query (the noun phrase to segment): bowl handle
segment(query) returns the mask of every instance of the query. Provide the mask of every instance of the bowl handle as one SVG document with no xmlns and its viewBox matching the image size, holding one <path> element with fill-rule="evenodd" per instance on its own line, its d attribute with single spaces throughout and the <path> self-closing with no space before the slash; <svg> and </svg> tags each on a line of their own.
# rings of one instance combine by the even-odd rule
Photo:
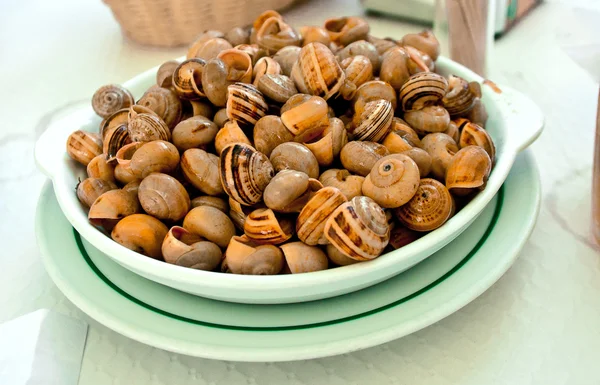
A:
<svg viewBox="0 0 600 385">
<path fill-rule="evenodd" d="M 542 133 L 544 125 L 544 117 L 541 110 L 536 103 L 522 93 L 506 86 L 502 86 L 500 91 L 495 85 L 490 86 L 492 92 L 486 93 L 495 99 L 501 108 L 502 114 L 502 118 L 505 122 L 506 128 L 509 132 L 509 144 L 518 153 L 522 151 L 532 144 Z"/>
</svg>

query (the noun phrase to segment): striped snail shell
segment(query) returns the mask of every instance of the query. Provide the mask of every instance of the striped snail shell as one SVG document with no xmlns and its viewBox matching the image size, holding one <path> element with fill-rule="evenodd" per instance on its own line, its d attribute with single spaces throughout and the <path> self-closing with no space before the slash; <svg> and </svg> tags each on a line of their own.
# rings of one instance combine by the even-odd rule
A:
<svg viewBox="0 0 600 385">
<path fill-rule="evenodd" d="M 344 99 L 349 100 L 353 98 L 356 91 L 361 85 L 373 78 L 373 67 L 371 61 L 366 56 L 360 55 L 349 57 L 340 62 L 345 74 L 345 81 L 340 91 L 341 94 Z"/>
<path fill-rule="evenodd" d="M 129 136 L 127 124 L 124 123 L 118 126 L 110 128 L 106 131 L 104 135 L 103 148 L 103 154 L 106 156 L 107 162 L 111 162 L 116 159 L 117 152 L 123 147 L 132 142 Z"/>
<path fill-rule="evenodd" d="M 365 261 L 377 258 L 388 244 L 390 237 L 390 228 L 384 210 L 374 201 L 370 198 L 365 196 L 357 196 L 350 201 L 340 205 L 326 221 L 324 233 L 328 241 L 342 253 L 352 259 Z"/>
<path fill-rule="evenodd" d="M 251 212 L 246 218 L 244 224 L 244 233 L 250 240 L 258 244 L 271 244 L 275 245 L 283 243 L 292 237 L 293 233 L 294 225 L 293 221 L 289 218 L 285 217 L 277 218 L 273 210 L 266 208 L 260 208 Z"/>
<path fill-rule="evenodd" d="M 123 124 L 127 125 L 128 119 L 129 108 L 125 108 L 117 111 L 108 117 L 102 120 L 99 131 L 101 137 L 103 142 L 106 140 L 106 134 L 110 131 L 119 126 Z"/>
<path fill-rule="evenodd" d="M 228 118 L 237 121 L 240 127 L 252 126 L 261 118 L 267 114 L 268 110 L 268 106 L 262 94 L 255 86 L 248 84 L 238 82 L 233 84 L 228 87 L 228 96 L 226 106 Z"/>
<path fill-rule="evenodd" d="M 180 98 L 190 100 L 196 100 L 205 96 L 202 87 L 202 74 L 206 61 L 199 58 L 193 58 L 186 60 L 177 66 L 173 73 L 172 83 L 176 92 Z"/>
<path fill-rule="evenodd" d="M 477 124 L 462 119 L 456 123 L 461 131 L 458 144 L 462 148 L 467 146 L 474 145 L 481 147 L 487 152 L 492 161 L 495 159 L 495 146 L 491 137 L 487 131 Z"/>
<path fill-rule="evenodd" d="M 243 205 L 250 206 L 258 203 L 262 200 L 262 196 L 265 189 L 274 175 L 273 167 L 267 157 L 250 146 L 242 143 L 234 143 L 225 147 L 220 154 L 220 174 L 221 182 L 226 193 L 236 201 Z"/>
<path fill-rule="evenodd" d="M 81 130 L 77 130 L 68 136 L 66 147 L 68 155 L 74 160 L 86 166 L 97 156 L 101 154 L 102 148 L 102 142 L 100 137 L 97 133 L 92 133 Z"/>
<path fill-rule="evenodd" d="M 97 115 L 103 118 L 106 118 L 121 109 L 126 108 L 134 104 L 134 98 L 130 91 L 119 85 L 111 84 L 99 88 L 94 94 L 92 98 L 92 106 Z"/>
<path fill-rule="evenodd" d="M 131 108 L 129 114 L 128 133 L 131 140 L 135 142 L 147 142 L 155 140 L 161 140 L 170 141 L 171 137 L 170 129 L 160 117 L 151 111 L 145 112 L 136 112 L 137 108 Z"/>
<path fill-rule="evenodd" d="M 420 181 L 419 187 L 413 197 L 409 202 L 395 210 L 395 214 L 398 220 L 404 225 L 410 229 L 421 232 L 435 230 L 445 223 L 451 216 L 454 212 L 455 208 L 454 201 L 446 186 L 434 179 L 429 178 L 425 178 Z"/>
<path fill-rule="evenodd" d="M 328 217 L 342 204 L 347 201 L 344 195 L 339 189 L 332 187 L 324 187 L 316 192 L 304 207 L 297 218 L 296 227 L 296 231 L 299 239 L 308 245 L 327 244 L 328 242 L 324 234 L 325 224 Z"/>
<path fill-rule="evenodd" d="M 447 94 L 448 84 L 447 79 L 438 74 L 431 72 L 423 72 L 412 75 L 400 89 L 399 98 L 404 111 L 418 110 L 424 107 L 438 103 Z"/>
<path fill-rule="evenodd" d="M 383 99 L 373 101 L 368 102 L 365 106 L 363 111 L 357 116 L 356 114 L 353 120 L 353 128 L 349 130 L 349 134 L 354 140 L 361 141 L 381 142 L 387 135 L 391 126 L 394 112 L 390 101 Z"/>
<path fill-rule="evenodd" d="M 473 108 L 475 102 L 476 96 L 468 82 L 464 79 L 454 75 L 450 75 L 448 79 L 448 91 L 442 100 L 443 105 L 446 109 L 452 118 L 465 115 Z"/>
<path fill-rule="evenodd" d="M 320 43 L 310 43 L 302 48 L 298 60 L 298 65 L 305 84 L 310 94 L 320 96 L 326 100 L 335 95 L 343 84 L 345 79 L 345 74 L 335 57 L 329 48 Z M 298 89 L 302 90 L 302 86 L 297 84 Z"/>
<path fill-rule="evenodd" d="M 172 130 L 180 120 L 182 113 L 182 107 L 181 102 L 176 93 L 170 89 L 154 86 L 147 90 L 137 104 L 147 107 L 156 113 L 165 123 Z"/>
<path fill-rule="evenodd" d="M 447 169 L 446 180 L 446 186 L 448 190 L 457 195 L 466 195 L 474 191 L 478 191 L 484 188 L 492 168 L 492 162 L 488 154 L 482 147 L 476 146 L 466 146 L 456 153 Z"/>
</svg>

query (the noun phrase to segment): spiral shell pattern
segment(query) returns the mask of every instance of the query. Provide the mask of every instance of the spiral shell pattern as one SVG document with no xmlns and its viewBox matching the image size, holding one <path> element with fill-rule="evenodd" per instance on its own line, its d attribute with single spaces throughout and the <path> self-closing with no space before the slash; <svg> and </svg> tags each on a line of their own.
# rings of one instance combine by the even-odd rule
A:
<svg viewBox="0 0 600 385">
<path fill-rule="evenodd" d="M 252 211 L 246 218 L 244 224 L 244 232 L 249 239 L 258 244 L 280 244 L 290 239 L 293 233 L 293 222 L 287 218 L 278 219 L 272 209 L 263 208 Z"/>
<path fill-rule="evenodd" d="M 423 72 L 412 75 L 404 85 L 400 89 L 399 97 L 403 111 L 419 110 L 424 107 L 438 103 L 447 94 L 448 84 L 447 79 L 438 74 L 431 72 Z"/>
<path fill-rule="evenodd" d="M 228 118 L 237 121 L 240 127 L 244 127 L 253 126 L 261 118 L 267 114 L 268 110 L 268 106 L 261 92 L 253 85 L 242 83 L 234 83 L 228 87 L 228 97 L 226 105 L 227 114 Z"/>
<path fill-rule="evenodd" d="M 441 183 L 435 179 L 427 178 L 421 179 L 419 187 L 413 197 L 409 202 L 395 210 L 395 214 L 398 220 L 404 225 L 412 230 L 424 232 L 436 229 L 443 225 L 451 216 L 454 211 L 454 201 L 448 189 Z"/>
<path fill-rule="evenodd" d="M 315 193 L 313 197 L 309 200 L 298 216 L 296 224 L 296 231 L 299 239 L 309 245 L 326 244 L 327 240 L 323 233 L 326 221 L 336 208 L 347 201 L 344 195 L 339 189 L 332 187 L 324 187 Z"/>
<path fill-rule="evenodd" d="M 102 87 L 95 92 L 92 98 L 92 106 L 95 112 L 102 118 L 106 118 L 121 109 L 126 108 L 134 104 L 134 99 L 132 94 L 122 86 L 114 84 L 110 84 Z"/>
</svg>

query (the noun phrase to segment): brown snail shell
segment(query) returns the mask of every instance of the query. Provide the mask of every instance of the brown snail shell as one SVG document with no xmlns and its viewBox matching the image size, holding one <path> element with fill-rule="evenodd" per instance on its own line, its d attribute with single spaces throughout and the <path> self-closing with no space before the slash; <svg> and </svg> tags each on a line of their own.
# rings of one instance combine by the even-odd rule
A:
<svg viewBox="0 0 600 385">
<path fill-rule="evenodd" d="M 387 135 L 391 126 L 394 113 L 391 103 L 387 100 L 383 99 L 379 99 L 365 104 L 364 108 L 360 114 L 357 113 L 353 119 L 353 124 L 349 131 L 349 135 L 353 140 L 364 141 L 381 142 Z"/>
<path fill-rule="evenodd" d="M 221 182 L 226 193 L 232 198 L 241 204 L 249 206 L 259 203 L 262 199 L 263 192 L 274 175 L 273 166 L 267 157 L 250 146 L 242 143 L 234 143 L 224 148 L 220 155 L 220 172 Z"/>
<path fill-rule="evenodd" d="M 249 53 L 243 50 L 233 48 L 221 52 L 217 57 L 219 59 L 227 66 L 227 79 L 232 82 L 250 83 L 252 81 L 254 73 L 253 68 L 253 62 Z M 203 86 L 209 85 L 203 79 Z"/>
<path fill-rule="evenodd" d="M 278 103 L 285 103 L 290 98 L 298 92 L 293 81 L 288 77 L 282 74 L 265 74 L 258 79 L 257 86 L 258 90 L 263 93 L 263 95 L 269 99 Z"/>
<path fill-rule="evenodd" d="M 286 107 L 295 102 L 296 98 L 290 99 L 282 109 L 281 114 L 281 121 L 285 126 L 294 136 L 294 140 L 300 142 L 306 142 L 320 135 L 325 129 L 329 125 L 328 108 L 327 102 L 322 98 L 317 96 L 313 96 L 300 103 L 288 109 Z"/>
<path fill-rule="evenodd" d="M 217 57 L 219 53 L 225 50 L 233 48 L 232 44 L 228 41 L 220 37 L 216 37 L 209 39 L 200 44 L 194 44 L 188 52 L 188 58 L 196 58 L 201 59 L 207 61 Z"/>
<path fill-rule="evenodd" d="M 371 35 L 368 35 L 366 40 L 370 43 L 374 45 L 379 55 L 384 55 L 389 49 L 394 48 L 398 46 L 397 42 L 391 38 L 378 38 Z"/>
<path fill-rule="evenodd" d="M 169 141 L 171 138 L 171 134 L 170 130 L 163 120 L 158 115 L 151 113 L 139 113 L 132 109 L 131 108 L 129 116 L 129 123 L 127 129 L 129 137 L 133 142 L 148 142 L 156 140 L 160 140 Z"/>
<path fill-rule="evenodd" d="M 345 79 L 345 74 L 330 49 L 321 43 L 310 43 L 302 48 L 298 58 L 298 65 L 302 74 L 302 78 L 310 94 L 323 97 L 326 100 L 335 95 L 343 84 Z M 296 84 L 299 90 L 303 88 Z"/>
<path fill-rule="evenodd" d="M 313 26 L 305 26 L 300 28 L 300 33 L 302 37 L 303 41 L 303 46 L 311 43 L 318 42 L 327 46 L 331 43 L 331 39 L 329 35 L 328 31 L 321 27 Z"/>
<path fill-rule="evenodd" d="M 340 190 L 347 200 L 350 200 L 356 196 L 362 195 L 362 188 L 365 178 L 361 176 L 349 174 L 351 173 L 344 169 L 329 169 L 322 173 L 318 180 L 326 187 L 334 187 Z"/>
<path fill-rule="evenodd" d="M 260 208 L 251 212 L 246 218 L 244 224 L 244 233 L 251 241 L 257 244 L 273 244 L 275 245 L 283 243 L 293 236 L 294 223 L 291 219 L 283 217 L 278 219 L 272 209 L 266 208 Z"/>
<path fill-rule="evenodd" d="M 239 126 L 237 121 L 232 120 L 228 120 L 225 124 L 223 128 L 218 131 L 215 137 L 215 141 L 214 142 L 216 153 L 220 155 L 224 148 L 229 145 L 235 143 L 242 143 L 251 146 L 252 144 L 244 132 Z"/>
<path fill-rule="evenodd" d="M 419 169 L 419 173 L 421 178 L 428 176 L 431 171 L 432 163 L 432 159 L 428 152 L 422 149 L 417 147 L 412 148 L 407 150 L 401 153 L 411 158 L 417 165 Z"/>
<path fill-rule="evenodd" d="M 287 169 L 299 171 L 306 174 L 311 178 L 318 178 L 319 172 L 319 167 L 317 159 L 311 151 L 305 146 L 299 143 L 287 142 L 276 147 L 271 153 L 270 158 L 270 162 L 276 172 Z"/>
<path fill-rule="evenodd" d="M 396 90 L 400 90 L 409 78 L 410 74 L 407 62 L 409 57 L 403 48 L 399 47 L 388 49 L 382 57 L 382 62 L 380 72 L 380 79 L 388 83 Z"/>
<path fill-rule="evenodd" d="M 135 196 L 138 196 L 139 186 L 141 182 L 140 180 L 135 180 L 133 181 L 128 183 L 123 186 L 122 190 Z"/>
<path fill-rule="evenodd" d="M 188 100 L 194 100 L 199 99 L 205 96 L 202 87 L 202 75 L 206 62 L 205 60 L 197 58 L 191 58 L 181 63 L 174 71 L 172 81 L 174 89 L 180 98 Z"/>
<path fill-rule="evenodd" d="M 214 58 L 207 62 L 202 72 L 202 86 L 203 92 L 213 105 L 221 107 L 226 105 L 227 95 L 227 87 L 240 79 L 232 81 L 229 80 L 229 68 L 220 58 Z M 243 51 L 237 51 L 241 54 Z"/>
<path fill-rule="evenodd" d="M 414 147 L 422 148 L 422 144 L 420 139 L 417 133 L 408 124 L 408 123 L 401 119 L 396 117 L 394 117 L 392 126 L 391 131 L 397 132 L 407 143 Z"/>
<path fill-rule="evenodd" d="M 301 49 L 300 47 L 294 46 L 288 46 L 281 49 L 274 55 L 273 54 L 273 59 L 279 63 L 283 74 L 289 77 L 291 73 L 293 65 L 297 62 Z"/>
<path fill-rule="evenodd" d="M 261 58 L 265 56 L 267 56 L 267 51 L 262 48 L 260 48 L 257 44 L 253 43 L 254 44 L 242 44 L 234 47 L 235 49 L 248 53 L 248 54 L 252 60 L 252 64 L 254 65 Z"/>
<path fill-rule="evenodd" d="M 324 233 L 328 241 L 347 257 L 358 260 L 372 260 L 380 255 L 389 242 L 390 230 L 384 211 L 376 202 L 366 196 L 357 196 L 350 201 L 342 204 L 330 215 L 326 222 Z"/>
<path fill-rule="evenodd" d="M 492 162 L 487 152 L 481 146 L 466 146 L 456 153 L 447 169 L 446 180 L 446 186 L 451 193 L 458 195 L 466 195 L 474 191 L 478 191 L 484 188 L 492 168 Z"/>
<path fill-rule="evenodd" d="M 458 126 L 454 121 L 450 121 L 450 122 L 447 129 L 444 133 L 451 137 L 456 143 L 459 143 L 460 137 L 460 131 Z"/>
<path fill-rule="evenodd" d="M 206 149 L 214 140 L 219 129 L 215 123 L 206 117 L 198 115 L 182 121 L 176 125 L 172 132 L 172 141 L 179 151 L 184 151 L 193 148 L 197 148 Z"/>
<path fill-rule="evenodd" d="M 222 248 L 226 248 L 232 238 L 235 234 L 235 228 L 232 222 L 228 216 L 218 209 L 210 206 L 199 206 L 190 210 L 185 217 L 183 223 L 183 227 L 187 230 L 204 238 L 216 244 Z"/>
<path fill-rule="evenodd" d="M 402 135 L 402 132 L 398 131 L 390 131 L 384 139 L 382 143 L 392 154 L 399 153 L 410 150 L 412 147 L 408 142 Z"/>
<path fill-rule="evenodd" d="M 141 207 L 137 197 L 123 190 L 116 189 L 107 191 L 98 197 L 90 207 L 88 214 L 88 219 L 91 224 L 97 227 L 110 231 L 117 223 L 121 219 L 141 211 Z"/>
<path fill-rule="evenodd" d="M 102 153 L 106 156 L 107 162 L 113 162 L 119 150 L 131 142 L 131 138 L 129 136 L 127 124 L 122 124 L 116 127 L 108 129 L 105 135 L 105 138 L 102 144 Z"/>
<path fill-rule="evenodd" d="M 214 116 L 213 121 L 219 128 L 222 128 L 229 119 L 227 116 L 227 112 L 226 108 L 222 108 L 217 111 Z"/>
<path fill-rule="evenodd" d="M 92 98 L 92 106 L 97 115 L 103 118 L 107 118 L 120 109 L 127 108 L 135 103 L 134 99 L 132 94 L 128 90 L 121 86 L 116 84 L 109 84 L 111 85 L 106 85 L 98 89 L 94 94 Z"/>
<path fill-rule="evenodd" d="M 376 162 L 383 157 L 390 154 L 387 148 L 379 143 L 364 141 L 351 141 L 342 148 L 340 155 L 341 162 L 344 168 L 355 174 L 356 174 L 366 177 L 369 173 Z"/>
<path fill-rule="evenodd" d="M 91 133 L 81 130 L 77 130 L 67 137 L 66 149 L 69 156 L 74 160 L 85 166 L 87 166 L 94 158 L 102 153 L 102 142 L 98 134 Z"/>
<path fill-rule="evenodd" d="M 376 163 L 362 185 L 362 191 L 364 195 L 372 199 L 383 208 L 396 208 L 408 202 L 414 195 L 419 185 L 420 176 L 417 164 L 408 156 L 401 154 L 393 154 L 382 158 Z"/>
<path fill-rule="evenodd" d="M 149 215 L 143 214 L 134 214 L 121 219 L 111 232 L 111 236 L 114 241 L 134 251 L 155 259 L 162 259 L 161 245 L 168 232 L 168 228 L 161 222 L 157 219 Z"/>
<path fill-rule="evenodd" d="M 443 133 L 433 133 L 425 136 L 422 141 L 424 150 L 428 152 L 432 159 L 431 172 L 432 176 L 443 181 L 446 175 L 446 171 L 452 159 L 459 149 L 457 145 L 451 137 Z"/>
<path fill-rule="evenodd" d="M 368 24 L 364 19 L 357 17 L 343 17 L 339 18 L 332 18 L 325 20 L 324 27 L 329 34 L 331 40 L 344 46 L 348 45 L 356 41 L 366 39 L 370 29 Z"/>
<path fill-rule="evenodd" d="M 450 121 L 450 116 L 445 108 L 440 106 L 427 106 L 422 109 L 409 111 L 405 112 L 404 119 L 419 135 L 425 135 L 429 133 L 440 132 L 445 132 L 448 128 Z"/>
<path fill-rule="evenodd" d="M 383 99 L 390 102 L 393 110 L 396 110 L 397 102 L 397 94 L 390 84 L 379 80 L 373 80 L 365 83 L 358 88 L 354 96 L 354 107 L 355 113 L 363 113 L 366 104 L 372 101 Z"/>
<path fill-rule="evenodd" d="M 87 207 L 91 207 L 94 202 L 99 196 L 108 191 L 113 190 L 118 188 L 112 181 L 105 180 L 98 178 L 90 177 L 78 183 L 76 191 L 79 201 Z"/>
<path fill-rule="evenodd" d="M 229 198 L 228 203 L 230 208 L 229 211 L 229 216 L 232 221 L 236 227 L 243 231 L 245 221 L 248 214 L 253 211 L 252 207 L 242 205 L 238 202 L 231 198 Z"/>
<path fill-rule="evenodd" d="M 179 153 L 176 147 L 170 142 L 159 140 L 145 143 L 141 146 L 132 154 L 129 166 L 136 177 L 140 179 L 145 178 L 152 173 L 158 172 L 161 173 L 171 173 L 176 169 L 179 163 L 180 159 Z"/>
<path fill-rule="evenodd" d="M 325 228 L 325 224 L 328 217 L 342 204 L 347 201 L 341 191 L 333 187 L 324 187 L 316 192 L 303 208 L 298 217 L 296 223 L 296 232 L 299 239 L 308 245 L 327 244 L 328 242 L 323 232 Z"/>
<path fill-rule="evenodd" d="M 454 118 L 466 115 L 473 107 L 476 97 L 476 96 L 472 91 L 467 81 L 455 75 L 450 75 L 448 79 L 448 91 L 442 100 L 443 105 L 446 109 L 452 118 Z"/>
<path fill-rule="evenodd" d="M 229 244 L 225 253 L 225 258 L 223 263 L 227 262 L 227 269 L 235 274 L 256 275 L 276 275 L 282 270 L 284 263 L 283 253 L 279 247 L 272 245 L 257 245 L 244 235 L 240 237 L 234 236 Z"/>
<path fill-rule="evenodd" d="M 305 143 L 305 145 L 315 156 L 320 166 L 328 166 L 332 164 L 334 160 L 338 157 L 342 148 L 348 143 L 348 135 L 343 123 L 340 119 L 334 117 L 329 119 L 330 123 L 323 133 L 312 142 Z"/>
<path fill-rule="evenodd" d="M 329 261 L 335 265 L 340 266 L 345 266 L 357 263 L 361 262 L 360 261 L 350 258 L 340 251 L 334 246 L 331 243 L 326 246 L 326 253 Z"/>
<path fill-rule="evenodd" d="M 435 72 L 435 63 L 430 56 L 423 52 L 409 45 L 403 47 L 409 56 L 407 63 L 410 74 L 412 75 L 423 72 Z"/>
<path fill-rule="evenodd" d="M 186 58 L 189 59 L 194 58 L 197 51 L 208 41 L 214 38 L 223 38 L 224 36 L 223 32 L 216 30 L 208 30 L 200 34 L 196 39 L 190 46 L 188 50 Z"/>
<path fill-rule="evenodd" d="M 102 179 L 108 182 L 114 182 L 114 171 L 115 165 L 107 162 L 106 158 L 102 153 L 92 159 L 88 164 L 86 170 L 89 178 L 97 178 Z"/>
<path fill-rule="evenodd" d="M 305 173 L 293 170 L 282 170 L 275 175 L 265 189 L 263 197 L 265 205 L 269 208 L 276 211 L 285 213 L 300 212 L 314 193 L 324 186 L 318 180 L 310 178 Z"/>
<path fill-rule="evenodd" d="M 483 148 L 487 152 L 492 162 L 495 158 L 495 146 L 491 137 L 488 132 L 478 125 L 470 122 L 466 122 L 460 125 L 461 131 L 459 142 L 459 146 L 462 148 L 472 145 L 475 145 Z"/>
<path fill-rule="evenodd" d="M 370 61 L 366 56 L 360 55 L 349 57 L 343 60 L 340 64 L 345 73 L 345 81 L 340 91 L 340 93 L 345 100 L 352 100 L 358 88 L 363 84 L 373 78 L 373 67 Z"/>
<path fill-rule="evenodd" d="M 122 109 L 117 111 L 110 116 L 104 119 L 101 123 L 99 132 L 102 139 L 103 143 L 107 141 L 106 137 L 108 132 L 113 131 L 117 127 L 123 125 L 127 125 L 128 122 L 129 108 L 125 108 L 127 109 Z"/>
<path fill-rule="evenodd" d="M 234 47 L 241 44 L 249 44 L 250 40 L 250 32 L 248 28 L 234 27 L 228 31 L 225 35 L 225 39 L 229 41 Z"/>
<path fill-rule="evenodd" d="M 280 117 L 275 115 L 267 115 L 262 118 L 255 124 L 253 132 L 254 137 L 253 138 L 256 149 L 267 156 L 270 156 L 273 150 L 280 144 L 293 141 L 294 136 L 283 124 Z"/>
<path fill-rule="evenodd" d="M 434 179 L 429 178 L 425 178 L 421 180 L 416 193 L 408 203 L 396 209 L 395 214 L 397 218 L 402 224 L 410 229 L 421 232 L 435 230 L 444 224 L 451 216 L 454 211 L 454 202 L 452 197 L 447 188 L 441 183 Z"/>
<path fill-rule="evenodd" d="M 190 200 L 187 192 L 181 183 L 169 175 L 160 173 L 152 173 L 145 177 L 141 182 L 138 191 L 138 198 L 145 212 L 159 219 L 172 222 L 176 222 L 184 218 L 190 209 Z"/>
<path fill-rule="evenodd" d="M 180 63 L 176 60 L 169 60 L 160 65 L 157 71 L 156 78 L 156 83 L 159 87 L 168 88 L 172 87 L 172 76 L 175 70 Z"/>
<path fill-rule="evenodd" d="M 259 46 L 264 49 L 270 54 L 274 54 L 279 50 L 287 46 L 300 46 L 301 42 L 301 35 L 279 17 L 275 16 L 266 19 L 260 28 L 256 33 L 256 41 Z"/>
<path fill-rule="evenodd" d="M 210 195 L 218 195 L 223 194 L 224 190 L 220 180 L 219 171 L 219 157 L 213 154 L 208 153 L 201 149 L 193 148 L 185 151 L 182 156 L 180 166 L 186 179 L 195 187 L 204 193 Z"/>
<path fill-rule="evenodd" d="M 169 89 L 153 86 L 144 94 L 137 104 L 147 107 L 153 111 L 164 121 L 167 126 L 171 129 L 180 121 L 182 114 L 182 107 L 181 102 L 175 92 Z"/>
<path fill-rule="evenodd" d="M 328 268 L 328 260 L 326 255 L 319 247 L 306 245 L 302 242 L 291 242 L 280 246 L 280 247 L 284 255 L 288 268 L 292 274 L 303 273 L 325 270 Z"/>
<path fill-rule="evenodd" d="M 125 185 L 139 180 L 135 177 L 128 164 L 126 165 L 117 164 L 114 171 L 115 179 L 120 183 Z"/>
<path fill-rule="evenodd" d="M 131 160 L 134 154 L 139 148 L 145 144 L 144 142 L 132 142 L 120 148 L 115 157 L 117 164 L 126 167 L 130 170 L 133 175 L 133 172 L 130 167 Z M 136 179 L 138 178 L 136 175 Z"/>
<path fill-rule="evenodd" d="M 281 75 L 281 67 L 278 62 L 270 57 L 262 57 L 262 58 L 258 60 L 254 66 L 252 76 L 253 79 L 252 84 L 258 87 L 258 83 L 261 77 L 265 75 Z"/>
<path fill-rule="evenodd" d="M 428 30 L 426 30 L 419 33 L 405 35 L 400 41 L 400 44 L 404 46 L 405 45 L 411 46 L 423 52 L 429 56 L 434 61 L 436 61 L 440 54 L 440 43 L 432 32 Z"/>
<path fill-rule="evenodd" d="M 200 196 L 191 200 L 191 207 L 193 208 L 201 206 L 208 206 L 216 208 L 223 212 L 227 214 L 230 209 L 228 202 L 224 198 L 220 197 L 210 196 Z"/>
<path fill-rule="evenodd" d="M 359 40 L 352 43 L 344 47 L 336 52 L 336 57 L 340 62 L 344 60 L 349 57 L 360 55 L 367 57 L 370 60 L 373 67 L 373 71 L 375 75 L 379 73 L 381 64 L 381 58 L 375 46 L 367 41 L 363 40 Z"/>
<path fill-rule="evenodd" d="M 227 116 L 231 119 L 236 121 L 242 127 L 252 126 L 261 118 L 267 114 L 268 106 L 262 94 L 253 85 L 242 83 L 235 83 L 228 87 L 228 97 L 226 105 L 227 111 Z"/>
<path fill-rule="evenodd" d="M 399 95 L 400 102 L 402 106 L 403 111 L 419 110 L 427 106 L 436 104 L 441 101 L 446 94 L 448 86 L 447 80 L 442 76 L 432 72 L 425 72 L 412 75 L 405 84 L 401 87 Z"/>
<path fill-rule="evenodd" d="M 212 271 L 220 264 L 222 257 L 222 253 L 219 247 L 214 243 L 205 241 L 200 237 L 179 226 L 175 226 L 170 229 L 165 237 L 161 247 L 162 254 L 165 262 L 176 265 L 201 270 Z"/>
<path fill-rule="evenodd" d="M 389 246 L 395 250 L 403 247 L 417 240 L 424 235 L 422 232 L 415 231 L 403 226 L 395 226 L 391 231 Z"/>
</svg>

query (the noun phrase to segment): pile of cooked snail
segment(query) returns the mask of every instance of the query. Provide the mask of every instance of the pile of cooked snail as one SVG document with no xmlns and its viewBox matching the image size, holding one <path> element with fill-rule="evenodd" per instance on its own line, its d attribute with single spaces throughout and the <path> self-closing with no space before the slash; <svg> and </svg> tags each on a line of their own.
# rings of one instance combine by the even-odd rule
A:
<svg viewBox="0 0 600 385">
<path fill-rule="evenodd" d="M 399 40 L 375 38 L 369 34 L 369 25 L 360 17 L 345 17 L 327 20 L 323 27 L 292 28 L 276 11 L 266 11 L 249 28 L 235 28 L 228 32 L 206 31 L 190 46 L 186 60 L 165 62 L 157 71 L 156 81 L 137 102 L 128 90 L 118 85 L 101 86 L 92 97 L 93 110 L 103 119 L 97 134 L 78 130 L 67 139 L 67 153 L 86 167 L 88 177 L 76 186 L 77 197 L 89 210 L 89 222 L 112 237 L 114 241 L 143 255 L 188 268 L 243 274 L 305 273 L 370 260 L 407 244 L 442 225 L 470 198 L 485 187 L 496 154 L 493 140 L 484 128 L 487 117 L 479 84 L 452 75 L 447 78 L 434 72 L 439 50 L 438 40 L 429 31 L 407 35 Z"/>
</svg>

